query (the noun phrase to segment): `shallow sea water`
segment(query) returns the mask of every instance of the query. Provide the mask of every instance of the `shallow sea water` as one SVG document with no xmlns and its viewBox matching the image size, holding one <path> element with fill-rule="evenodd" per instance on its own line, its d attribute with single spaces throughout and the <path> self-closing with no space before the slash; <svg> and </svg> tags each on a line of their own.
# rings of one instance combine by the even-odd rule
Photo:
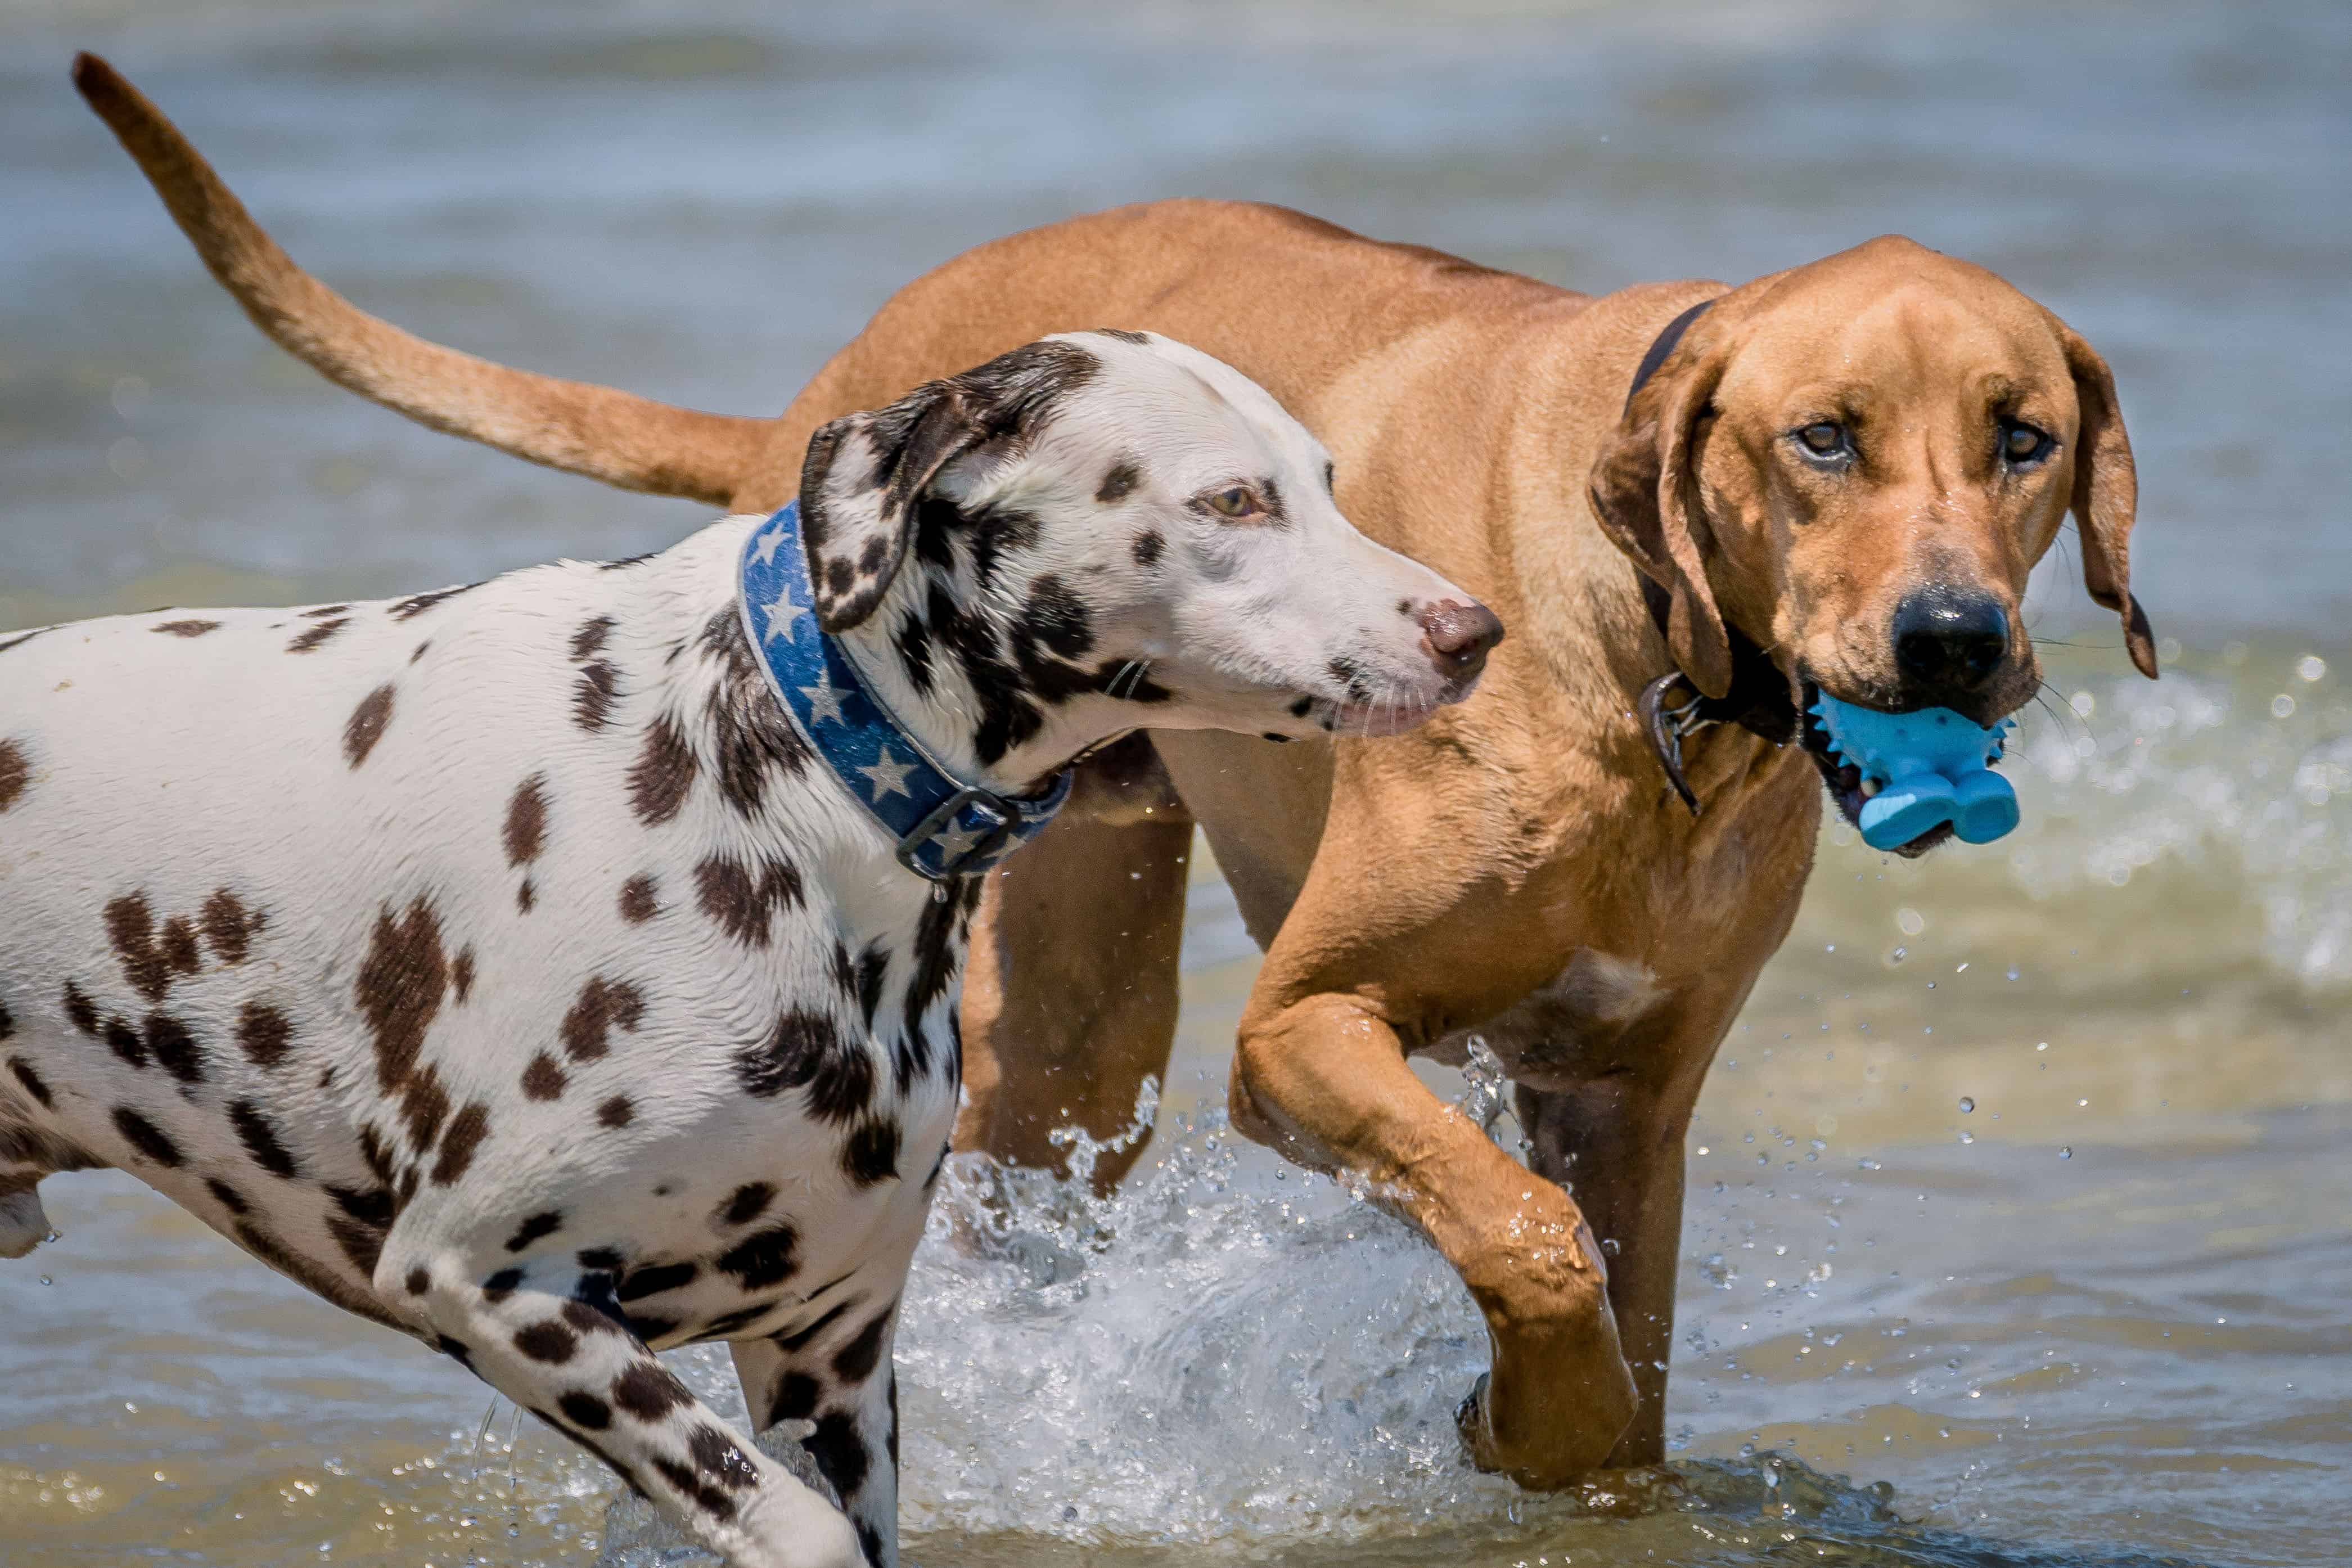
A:
<svg viewBox="0 0 2352 1568">
<path fill-rule="evenodd" d="M 2339 1563 L 2352 1558 L 2352 530 L 2344 512 L 2352 404 L 2331 349 L 2352 325 L 2351 17 L 2334 5 L 1327 6 L 1317 5 L 811 9 L 660 4 L 550 10 L 220 1 L 153 7 L 67 0 L 0 12 L 0 627 L 151 604 L 293 600 L 415 588 L 553 557 L 630 554 L 694 526 L 694 509 L 608 493 L 417 431 L 287 366 L 214 290 L 62 77 L 70 47 L 101 46 L 185 123 L 295 253 L 376 310 L 488 355 L 731 411 L 774 409 L 900 280 L 992 233 L 1122 200 L 1177 193 L 1251 194 L 1585 287 L 1671 274 L 1744 276 L 1895 228 L 1995 266 L 2064 313 L 2115 361 L 2141 458 L 2137 585 L 2168 639 L 2168 679 L 2140 683 L 2058 568 L 2037 590 L 2052 687 L 2012 748 L 2026 826 L 2003 845 L 1895 863 L 1828 829 L 1804 915 L 1725 1047 L 1695 1127 L 1667 1467 L 1540 1499 L 1464 1468 L 1450 1415 L 1486 1357 L 1476 1316 L 1441 1263 L 1399 1225 L 1229 1136 L 1219 1117 L 1227 1048 L 1255 958 L 1212 869 L 1194 887 L 1181 1041 L 1139 1174 L 1108 1205 L 961 1163 L 918 1268 L 903 1342 L 908 1555 L 921 1565 L 1925 1564 L 2002 1568 Z M 646 1564 L 606 1476 L 437 1358 L 314 1300 L 113 1173 L 56 1179 L 44 1191 L 62 1240 L 0 1270 L 0 1565 Z M 695 1352 L 681 1367 L 731 1403 L 721 1355 Z M 1482 1110 L 1492 1088 L 1431 1068 L 1440 1092 Z"/>
</svg>

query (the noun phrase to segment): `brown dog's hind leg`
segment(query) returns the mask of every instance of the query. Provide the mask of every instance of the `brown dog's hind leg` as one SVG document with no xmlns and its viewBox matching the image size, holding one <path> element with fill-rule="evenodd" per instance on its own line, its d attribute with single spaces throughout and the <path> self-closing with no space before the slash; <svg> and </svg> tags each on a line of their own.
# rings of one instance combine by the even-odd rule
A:
<svg viewBox="0 0 2352 1568">
<path fill-rule="evenodd" d="M 1192 822 L 1170 797 L 1126 826 L 1070 811 L 991 879 L 973 928 L 961 1014 L 968 1104 L 958 1122 L 953 1146 L 1026 1167 L 1066 1171 L 1068 1150 L 1051 1139 L 1055 1130 L 1075 1125 L 1097 1141 L 1114 1139 L 1131 1124 L 1143 1079 L 1165 1075 L 1177 1017 L 1179 962 Z M 1092 1173 L 1097 1193 L 1108 1194 L 1142 1154 L 1148 1134 L 1100 1157 Z"/>
</svg>

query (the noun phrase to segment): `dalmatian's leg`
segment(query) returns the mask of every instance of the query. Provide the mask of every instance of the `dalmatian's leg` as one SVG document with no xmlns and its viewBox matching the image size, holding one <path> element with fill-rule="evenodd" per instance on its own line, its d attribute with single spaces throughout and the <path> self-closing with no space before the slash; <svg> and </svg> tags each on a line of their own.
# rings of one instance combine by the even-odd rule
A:
<svg viewBox="0 0 2352 1568">
<path fill-rule="evenodd" d="M 853 1520 L 870 1568 L 898 1568 L 898 1480 L 899 1445 L 896 1381 L 890 1355 L 898 1304 L 894 1300 L 876 1310 L 854 1303 L 796 1331 L 731 1345 L 734 1362 L 753 1421 L 769 1441 L 798 1439 Z"/>
<path fill-rule="evenodd" d="M 669 1513 L 691 1538 L 738 1568 L 856 1568 L 865 1560 L 857 1531 L 837 1509 L 736 1435 L 678 1381 L 622 1320 L 607 1275 L 583 1273 L 568 1260 L 553 1258 L 502 1267 L 455 1254 L 397 1245 L 397 1232 L 376 1279 L 378 1290 L 411 1300 L 445 1351 L 501 1393 L 599 1456 L 631 1486 Z"/>
</svg>

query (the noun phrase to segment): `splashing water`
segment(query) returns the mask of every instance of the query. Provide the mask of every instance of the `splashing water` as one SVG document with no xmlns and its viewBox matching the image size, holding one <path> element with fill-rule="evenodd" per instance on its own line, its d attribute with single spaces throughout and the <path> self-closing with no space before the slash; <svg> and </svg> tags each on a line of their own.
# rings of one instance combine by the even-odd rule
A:
<svg viewBox="0 0 2352 1568">
<path fill-rule="evenodd" d="M 1236 1145 L 1222 1111 L 1171 1119 L 1154 1162 L 1112 1198 L 1091 1195 L 1092 1156 L 1130 1145 L 1147 1128 L 1158 1089 L 1148 1084 L 1135 1124 L 1106 1142 L 1071 1131 L 1072 1176 L 1006 1171 L 973 1155 L 952 1158 L 911 1281 L 897 1354 L 904 1410 L 902 1525 L 912 1562 L 1080 1563 L 1247 1561 L 1422 1563 L 1432 1558 L 1507 1563 L 1575 1528 L 1609 1531 L 1601 1556 L 1561 1552 L 1558 1562 L 1635 1562 L 1668 1544 L 1681 1562 L 1766 1561 L 1801 1541 L 1849 1563 L 2161 1563 L 2154 1557 L 2018 1556 L 1897 1518 L 1886 1482 L 1861 1488 L 1770 1450 L 1609 1475 L 1580 1489 L 1540 1497 L 1469 1468 L 1454 1426 L 1455 1405 L 1486 1365 L 1488 1344 L 1477 1312 L 1443 1260 L 1406 1226 L 1331 1180 L 1281 1171 L 1264 1152 Z M 669 1568 L 712 1563 L 642 1500 L 623 1497 L 609 1509 L 602 1568 Z M 740 1418 L 724 1352 L 709 1346 L 671 1359 L 708 1399 Z M 1475 1056 L 1464 1113 L 1495 1109 Z"/>
</svg>

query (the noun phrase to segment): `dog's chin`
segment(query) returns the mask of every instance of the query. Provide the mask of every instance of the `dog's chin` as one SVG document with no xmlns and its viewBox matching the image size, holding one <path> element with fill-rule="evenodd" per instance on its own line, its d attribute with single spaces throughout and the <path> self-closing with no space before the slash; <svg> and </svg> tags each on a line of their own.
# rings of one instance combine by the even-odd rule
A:
<svg viewBox="0 0 2352 1568">
<path fill-rule="evenodd" d="M 1832 754 L 1828 730 L 1811 710 L 1822 695 L 1819 684 L 1808 679 L 1801 680 L 1800 707 L 1801 743 L 1820 772 L 1831 799 L 1848 824 L 1859 829 L 1861 811 L 1869 797 L 1860 771 L 1850 763 L 1842 763 Z M 1954 828 L 1948 821 L 1891 850 L 1905 858 L 1917 858 L 1954 837 Z"/>
<path fill-rule="evenodd" d="M 1447 681 L 1431 689 L 1387 697 L 1370 704 L 1345 696 L 1315 698 L 1308 717 L 1318 729 L 1334 735 L 1373 738 L 1400 735 L 1422 725 L 1442 708 L 1465 701 L 1477 689 L 1479 676 L 1475 674 L 1465 679 Z"/>
<path fill-rule="evenodd" d="M 1405 733 L 1426 721 L 1437 710 L 1438 704 L 1423 702 L 1395 702 L 1370 704 L 1322 700 L 1316 704 L 1315 716 L 1318 728 L 1333 735 L 1358 738 L 1383 738 Z"/>
</svg>

